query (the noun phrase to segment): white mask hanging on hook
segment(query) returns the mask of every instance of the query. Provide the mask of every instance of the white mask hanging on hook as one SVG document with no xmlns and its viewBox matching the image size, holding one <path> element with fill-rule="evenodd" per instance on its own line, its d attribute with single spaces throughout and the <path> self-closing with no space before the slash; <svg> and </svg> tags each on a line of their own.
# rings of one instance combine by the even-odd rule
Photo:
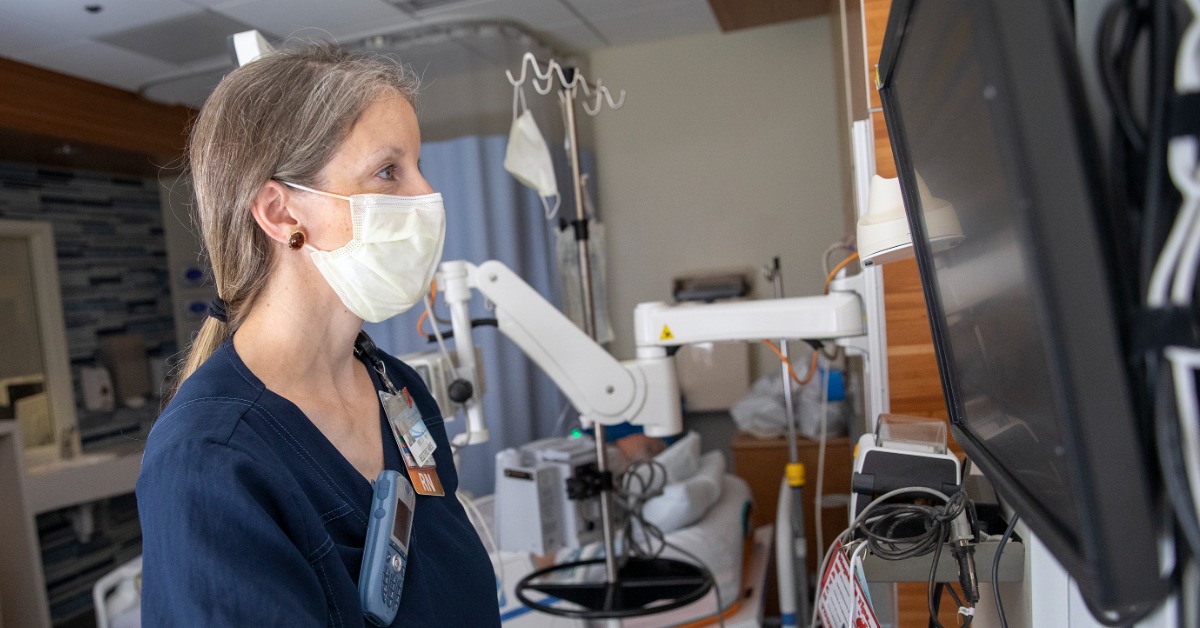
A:
<svg viewBox="0 0 1200 628">
<path fill-rule="evenodd" d="M 535 190 L 541 199 L 548 220 L 555 216 L 561 203 L 561 197 L 558 191 L 554 169 L 547 143 L 540 132 L 530 110 L 525 105 L 523 90 L 519 87 L 514 87 L 513 120 L 504 161 L 504 168 L 521 183 Z M 556 197 L 552 208 L 548 200 L 551 196 Z M 518 115 L 518 98 L 523 111 Z"/>
</svg>

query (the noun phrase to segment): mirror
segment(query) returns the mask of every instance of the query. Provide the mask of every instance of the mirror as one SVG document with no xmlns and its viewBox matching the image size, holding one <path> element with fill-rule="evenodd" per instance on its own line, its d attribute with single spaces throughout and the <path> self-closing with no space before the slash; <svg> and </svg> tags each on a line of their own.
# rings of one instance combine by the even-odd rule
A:
<svg viewBox="0 0 1200 628">
<path fill-rule="evenodd" d="M 76 421 L 52 229 L 49 222 L 0 220 L 0 421 L 14 421 L 24 446 L 27 467 L 44 464 L 77 452 Z"/>
</svg>

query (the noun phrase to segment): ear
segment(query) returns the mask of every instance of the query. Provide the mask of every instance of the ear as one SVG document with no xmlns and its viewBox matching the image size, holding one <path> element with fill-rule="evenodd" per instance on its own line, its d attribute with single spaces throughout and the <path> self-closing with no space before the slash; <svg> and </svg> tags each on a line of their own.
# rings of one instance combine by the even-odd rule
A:
<svg viewBox="0 0 1200 628">
<path fill-rule="evenodd" d="M 260 189 L 252 201 L 251 210 L 254 219 L 271 240 L 286 244 L 290 235 L 300 229 L 300 222 L 288 207 L 289 192 L 285 186 L 272 179 L 267 181 Z"/>
</svg>

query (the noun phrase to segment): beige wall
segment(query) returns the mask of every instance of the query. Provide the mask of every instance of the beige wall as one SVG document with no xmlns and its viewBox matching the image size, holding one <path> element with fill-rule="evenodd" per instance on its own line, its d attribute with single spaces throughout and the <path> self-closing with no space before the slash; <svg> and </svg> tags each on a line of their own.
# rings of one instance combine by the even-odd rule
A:
<svg viewBox="0 0 1200 628">
<path fill-rule="evenodd" d="M 669 300 L 672 277 L 699 269 L 762 266 L 775 255 L 781 256 L 787 296 L 816 295 L 822 288 L 821 254 L 852 225 L 837 129 L 837 104 L 829 18 L 820 17 L 726 34 L 704 34 L 648 44 L 597 51 L 590 56 L 591 73 L 612 87 L 627 89 L 626 105 L 619 111 L 605 111 L 593 120 L 597 173 L 598 212 L 607 229 L 610 306 L 617 338 L 612 350 L 620 359 L 633 356 L 632 312 L 638 301 Z M 773 288 L 756 272 L 755 296 L 771 297 Z"/>
<path fill-rule="evenodd" d="M 494 66 L 425 81 L 418 103 L 418 117 L 424 142 L 440 141 L 471 135 L 508 135 L 512 121 L 513 88 L 506 78 L 504 66 Z M 556 97 L 539 95 L 531 86 L 525 89 L 527 106 L 532 110 L 541 130 L 554 145 L 561 146 L 563 130 Z M 519 68 L 520 56 L 514 58 L 511 69 Z"/>
</svg>

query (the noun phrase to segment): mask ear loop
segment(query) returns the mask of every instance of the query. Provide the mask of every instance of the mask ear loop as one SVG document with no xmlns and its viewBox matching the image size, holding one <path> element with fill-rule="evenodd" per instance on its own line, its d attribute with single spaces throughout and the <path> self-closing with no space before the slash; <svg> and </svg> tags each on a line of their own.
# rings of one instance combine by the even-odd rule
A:
<svg viewBox="0 0 1200 628">
<path fill-rule="evenodd" d="M 514 87 L 513 106 L 512 104 L 513 112 L 513 121 L 515 122 L 519 115 L 518 108 L 518 100 L 520 104 L 520 108 L 522 112 L 528 110 L 523 90 L 523 87 L 518 85 Z"/>
<path fill-rule="evenodd" d="M 560 189 L 555 195 L 555 201 L 553 207 L 549 206 L 546 196 L 538 195 L 543 207 L 545 214 L 546 220 L 549 221 L 553 220 L 560 208 L 562 200 L 562 194 Z"/>
<path fill-rule="evenodd" d="M 547 221 L 552 220 L 556 216 L 561 205 L 562 195 L 560 193 L 555 195 L 556 200 L 552 208 L 548 205 L 547 197 L 539 196 L 543 206 L 546 218 Z"/>
</svg>

